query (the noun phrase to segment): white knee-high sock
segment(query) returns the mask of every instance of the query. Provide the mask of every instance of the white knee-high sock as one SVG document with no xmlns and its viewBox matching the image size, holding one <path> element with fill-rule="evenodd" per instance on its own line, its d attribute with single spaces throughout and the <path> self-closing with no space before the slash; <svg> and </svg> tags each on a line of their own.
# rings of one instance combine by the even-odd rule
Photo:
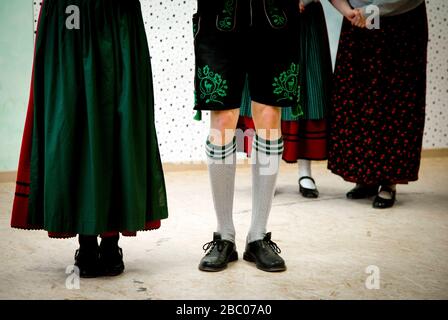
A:
<svg viewBox="0 0 448 320">
<path fill-rule="evenodd" d="M 233 208 L 234 192 L 236 165 L 236 138 L 232 142 L 223 146 L 213 144 L 207 139 L 206 152 L 208 159 L 208 168 L 214 205 L 215 210 L 217 217 L 217 232 L 220 233 L 223 240 L 227 240 L 235 243 L 235 230 L 233 220 Z"/>
<path fill-rule="evenodd" d="M 251 225 L 247 239 L 247 243 L 263 239 L 266 233 L 267 224 L 272 205 L 276 182 L 283 150 L 283 142 L 282 138 L 275 140 L 265 140 L 256 135 L 254 141 L 252 151 L 252 216 Z"/>
</svg>

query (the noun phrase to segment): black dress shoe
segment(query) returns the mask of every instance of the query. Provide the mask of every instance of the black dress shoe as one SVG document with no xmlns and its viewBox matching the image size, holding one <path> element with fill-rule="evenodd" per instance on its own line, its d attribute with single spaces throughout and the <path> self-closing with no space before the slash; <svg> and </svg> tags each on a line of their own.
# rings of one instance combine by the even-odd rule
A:
<svg viewBox="0 0 448 320">
<path fill-rule="evenodd" d="M 319 192 L 316 187 L 316 189 L 312 189 L 306 188 L 301 185 L 301 181 L 305 179 L 309 179 L 310 180 L 316 185 L 315 181 L 312 177 L 306 176 L 299 178 L 299 190 L 303 197 L 308 198 L 318 198 L 319 194 Z"/>
<path fill-rule="evenodd" d="M 377 185 L 371 186 L 357 184 L 356 187 L 349 191 L 345 196 L 349 199 L 363 199 L 367 198 L 372 197 L 378 194 L 378 187 Z"/>
<path fill-rule="evenodd" d="M 198 268 L 202 271 L 215 272 L 225 270 L 229 262 L 232 262 L 238 260 L 238 256 L 235 245 L 233 242 L 226 240 L 222 240 L 220 234 L 215 232 L 213 236 L 213 241 L 207 243 L 202 247 L 207 253 L 201 260 Z"/>
<path fill-rule="evenodd" d="M 380 190 L 380 192 L 385 192 L 390 193 L 391 197 L 391 199 L 387 199 L 383 198 L 378 195 L 376 196 L 373 202 L 373 208 L 380 209 L 385 209 L 393 207 L 395 203 L 396 199 L 396 190 L 392 190 L 391 188 L 386 186 L 382 186 Z"/>
<path fill-rule="evenodd" d="M 99 261 L 99 254 L 98 247 L 94 248 L 90 248 L 86 249 L 84 248 L 76 250 L 75 257 L 75 265 L 79 270 L 79 274 L 81 278 L 94 278 L 100 276 Z"/>
<path fill-rule="evenodd" d="M 121 248 L 117 246 L 100 245 L 99 264 L 101 276 L 117 276 L 123 273 L 125 268 L 123 260 L 123 253 Z"/>
<path fill-rule="evenodd" d="M 285 262 L 279 255 L 281 252 L 280 248 L 271 240 L 271 233 L 267 233 L 263 240 L 258 240 L 247 244 L 243 259 L 249 262 L 255 262 L 258 269 L 269 272 L 278 272 L 285 271 L 286 267 Z"/>
</svg>

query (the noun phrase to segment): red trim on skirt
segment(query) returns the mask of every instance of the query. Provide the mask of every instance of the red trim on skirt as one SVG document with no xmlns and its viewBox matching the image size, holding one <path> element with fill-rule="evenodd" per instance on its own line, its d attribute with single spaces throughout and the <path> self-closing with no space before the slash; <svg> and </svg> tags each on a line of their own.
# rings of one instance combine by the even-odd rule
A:
<svg viewBox="0 0 448 320">
<path fill-rule="evenodd" d="M 19 229 L 30 230 L 42 230 L 45 228 L 40 225 L 33 225 L 29 223 L 29 202 L 31 179 L 30 169 L 31 165 L 32 136 L 33 132 L 34 112 L 34 61 L 33 63 L 30 93 L 27 113 L 19 161 L 17 178 L 16 189 L 13 205 L 11 221 L 11 227 Z M 77 233 L 70 233 L 48 232 L 48 236 L 52 238 L 68 238 L 75 237 Z M 161 220 L 146 222 L 144 229 L 140 231 L 146 231 L 158 229 L 161 225 Z M 102 237 L 110 237 L 118 234 L 118 231 L 110 231 L 101 234 Z M 120 231 L 123 236 L 136 236 L 136 231 Z"/>
<path fill-rule="evenodd" d="M 282 121 L 282 132 L 284 143 L 284 147 L 283 160 L 289 163 L 295 163 L 298 159 L 311 160 L 327 160 L 327 120 L 302 120 L 300 121 Z M 249 130 L 255 130 L 255 126 L 252 118 L 250 117 L 241 116 L 238 122 L 238 128 L 244 131 Z M 244 140 L 244 152 L 249 156 L 251 153 L 253 136 L 250 134 L 246 134 Z"/>
</svg>

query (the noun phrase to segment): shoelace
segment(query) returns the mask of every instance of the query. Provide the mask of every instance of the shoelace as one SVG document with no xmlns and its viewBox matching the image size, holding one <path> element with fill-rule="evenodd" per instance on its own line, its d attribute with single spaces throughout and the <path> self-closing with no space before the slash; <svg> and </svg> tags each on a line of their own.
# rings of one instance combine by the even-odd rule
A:
<svg viewBox="0 0 448 320">
<path fill-rule="evenodd" d="M 206 254 L 210 254 L 217 245 L 217 248 L 220 253 L 224 248 L 223 243 L 224 242 L 214 240 L 203 245 L 203 249 L 206 253 L 209 249 L 209 252 Z"/>
<path fill-rule="evenodd" d="M 269 239 L 268 240 L 264 240 L 270 247 L 275 253 L 280 254 L 281 252 L 281 250 L 276 243 Z"/>
</svg>

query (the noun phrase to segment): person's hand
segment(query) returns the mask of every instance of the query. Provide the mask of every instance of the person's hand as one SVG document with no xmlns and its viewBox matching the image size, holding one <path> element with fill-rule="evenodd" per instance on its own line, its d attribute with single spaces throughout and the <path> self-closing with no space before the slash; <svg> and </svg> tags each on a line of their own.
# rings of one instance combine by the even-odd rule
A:
<svg viewBox="0 0 448 320">
<path fill-rule="evenodd" d="M 354 26 L 361 28 L 365 28 L 367 25 L 367 20 L 360 9 L 354 9 L 350 17 L 347 17 Z"/>
<path fill-rule="evenodd" d="M 300 0 L 299 3 L 299 9 L 300 13 L 303 13 L 305 10 L 305 6 L 302 0 Z"/>
<path fill-rule="evenodd" d="M 347 18 L 351 23 L 356 17 L 356 11 L 353 9 L 350 10 L 345 12 L 344 13 L 345 18 Z"/>
</svg>

